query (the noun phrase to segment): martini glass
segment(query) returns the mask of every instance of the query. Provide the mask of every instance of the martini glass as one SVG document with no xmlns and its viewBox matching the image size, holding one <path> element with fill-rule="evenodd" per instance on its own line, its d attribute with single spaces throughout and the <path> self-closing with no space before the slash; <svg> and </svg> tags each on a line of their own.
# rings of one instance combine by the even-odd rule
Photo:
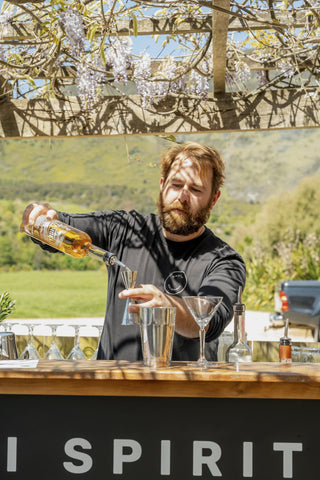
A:
<svg viewBox="0 0 320 480">
<path fill-rule="evenodd" d="M 85 354 L 83 352 L 80 347 L 80 325 L 72 325 L 75 331 L 75 337 L 74 346 L 68 355 L 67 360 L 85 360 L 86 358 Z"/>
<path fill-rule="evenodd" d="M 1 322 L 1 327 L 3 327 L 3 330 L 1 331 L 6 332 L 10 332 L 12 327 L 10 323 L 6 322 Z"/>
<path fill-rule="evenodd" d="M 48 350 L 45 355 L 44 358 L 48 360 L 63 360 L 64 358 L 61 352 L 56 343 L 56 335 L 57 329 L 60 324 L 53 324 L 52 326 L 51 324 L 52 338 L 52 342 L 49 349 Z"/>
<path fill-rule="evenodd" d="M 28 341 L 26 346 L 22 353 L 20 354 L 19 359 L 31 359 L 33 360 L 40 359 L 40 355 L 34 343 L 34 329 L 35 325 L 33 324 L 29 324 L 27 325 L 28 329 Z"/>
<path fill-rule="evenodd" d="M 212 363 L 208 362 L 205 357 L 205 335 L 206 333 L 205 328 L 216 311 L 222 301 L 223 297 L 215 296 L 184 296 L 183 299 L 187 307 L 200 329 L 199 331 L 200 347 L 200 356 L 197 362 L 195 362 L 189 365 L 200 367 L 200 369 L 204 369 L 208 366 L 212 365 Z"/>
<path fill-rule="evenodd" d="M 103 325 L 93 325 L 94 327 L 98 329 L 99 335 L 98 339 L 98 343 L 97 347 L 95 351 L 90 358 L 90 360 L 97 360 L 97 356 L 99 347 L 99 339 L 100 339 L 103 328 Z"/>
</svg>

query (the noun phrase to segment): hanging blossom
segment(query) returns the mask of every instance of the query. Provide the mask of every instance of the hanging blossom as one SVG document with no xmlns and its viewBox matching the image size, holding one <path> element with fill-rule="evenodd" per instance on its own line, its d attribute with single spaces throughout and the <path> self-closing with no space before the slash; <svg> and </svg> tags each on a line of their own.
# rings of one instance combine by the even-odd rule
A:
<svg viewBox="0 0 320 480">
<path fill-rule="evenodd" d="M 77 73 L 77 77 L 79 92 L 80 99 L 81 103 L 85 109 L 89 110 L 93 108 L 95 103 L 102 97 L 102 85 L 105 79 L 105 73 L 98 70 L 104 70 L 104 68 L 100 57 L 95 56 L 92 62 L 85 61 L 78 63 Z"/>
<path fill-rule="evenodd" d="M 203 99 L 207 98 L 209 90 L 209 84 L 208 79 L 207 77 L 200 74 L 196 71 L 192 69 L 190 76 L 190 78 L 189 93 L 194 94 L 198 96 L 202 99 Z"/>
<path fill-rule="evenodd" d="M 11 16 L 12 15 L 8 12 L 4 12 L 0 14 L 0 24 L 1 26 L 6 25 L 10 24 L 9 23 L 9 20 Z"/>
<path fill-rule="evenodd" d="M 282 74 L 287 78 L 292 78 L 296 71 L 296 68 L 288 61 L 287 61 L 282 60 L 277 63 L 278 68 L 280 69 Z"/>
<path fill-rule="evenodd" d="M 145 80 L 150 78 L 151 74 L 151 58 L 149 54 L 148 53 L 144 53 L 143 55 L 134 62 L 134 73 L 133 75 L 135 80 L 139 81 L 140 80 Z"/>
<path fill-rule="evenodd" d="M 151 58 L 148 53 L 144 53 L 141 58 L 134 61 L 133 65 L 134 69 L 133 74 L 133 79 L 136 85 L 138 94 L 141 96 L 142 102 L 143 107 L 146 108 L 149 104 L 149 100 L 151 97 L 150 83 L 152 83 L 148 81 L 151 75 Z"/>
<path fill-rule="evenodd" d="M 109 50 L 108 49 L 106 56 L 106 64 L 111 66 L 113 73 L 115 81 L 126 83 L 128 79 L 127 74 L 127 70 L 130 66 L 132 62 L 132 42 L 130 38 L 120 39 L 116 38 L 112 40 Z"/>
<path fill-rule="evenodd" d="M 169 56 L 166 60 L 161 66 L 161 70 L 158 71 L 156 75 L 156 81 L 154 82 L 155 94 L 158 98 L 156 99 L 159 101 L 164 98 L 170 93 L 175 93 L 176 89 L 176 85 L 175 82 L 172 82 L 176 75 L 177 67 L 176 62 Z"/>
<path fill-rule="evenodd" d="M 246 63 L 242 61 L 236 61 L 235 64 L 235 75 L 238 80 L 245 84 L 247 80 L 249 80 L 251 73 L 250 69 Z"/>
<path fill-rule="evenodd" d="M 10 14 L 7 12 L 5 12 L 0 14 L 0 40 L 7 34 L 9 23 Z M 0 45 L 0 59 L 5 62 L 6 62 L 7 58 L 7 55 L 11 48 L 7 45 Z M 6 77 L 5 78 L 9 77 L 8 76 L 5 69 L 4 68 L 0 70 L 0 74 Z"/>
<path fill-rule="evenodd" d="M 141 57 L 134 61 L 134 66 L 133 79 L 136 85 L 137 91 L 141 98 L 143 108 L 147 108 L 152 106 L 154 100 L 155 90 L 155 86 L 154 82 L 150 81 L 151 75 L 151 58 L 148 53 L 144 53 Z"/>
<path fill-rule="evenodd" d="M 157 100 L 158 102 L 170 94 L 176 94 L 188 91 L 188 93 L 195 95 L 203 99 L 207 98 L 209 90 L 209 85 L 208 78 L 206 74 L 210 72 L 207 60 L 204 60 L 199 66 L 204 74 L 201 74 L 193 69 L 189 75 L 188 83 L 185 75 L 181 75 L 178 79 L 178 64 L 172 57 L 168 57 L 166 61 L 161 66 L 161 68 L 154 77 L 151 77 L 151 58 L 148 54 L 144 54 L 141 58 L 136 60 L 134 64 L 134 75 L 133 77 L 137 87 L 137 90 L 142 99 L 142 103 L 143 107 L 151 107 Z"/>
<path fill-rule="evenodd" d="M 316 86 L 315 90 L 307 90 L 305 93 L 305 97 L 308 98 L 315 100 L 318 97 L 319 93 L 319 86 L 320 88 L 318 81 L 317 83 L 317 88 Z"/>
<path fill-rule="evenodd" d="M 133 79 L 136 85 L 138 94 L 139 94 L 142 100 L 142 105 L 144 108 L 151 107 L 156 102 L 160 101 L 170 94 L 180 93 L 186 90 L 186 83 L 185 76 L 175 79 L 178 75 L 178 69 L 177 62 L 170 56 L 160 65 L 158 70 L 154 76 L 151 75 L 151 58 L 148 53 L 144 53 L 134 63 L 134 70 Z"/>
<path fill-rule="evenodd" d="M 4 12 L 0 14 L 0 39 L 1 39 L 7 34 L 8 30 L 10 16 L 11 16 L 9 12 Z"/>
<path fill-rule="evenodd" d="M 257 82 L 259 87 L 262 87 L 268 83 L 266 72 L 265 70 L 258 70 L 257 72 L 256 70 L 256 74 Z"/>
<path fill-rule="evenodd" d="M 5 62 L 7 61 L 7 57 L 10 50 L 9 50 L 8 46 L 2 45 L 0 45 L 0 57 L 1 61 Z M 11 77 L 10 76 L 7 71 L 6 68 L 1 67 L 0 70 L 0 74 L 3 78 L 7 79 Z"/>
<path fill-rule="evenodd" d="M 185 75 L 179 77 L 178 76 L 178 69 L 177 62 L 171 57 L 169 57 L 163 66 L 163 70 L 166 77 L 170 82 L 167 83 L 168 89 L 172 93 L 180 93 L 186 91 L 187 86 L 186 77 Z M 175 77 L 178 77 L 178 78 L 174 80 Z"/>
<path fill-rule="evenodd" d="M 70 49 L 72 55 L 79 56 L 84 49 L 85 35 L 84 31 L 83 18 L 80 13 L 76 10 L 69 9 L 64 12 L 60 13 L 60 18 L 62 22 L 66 35 L 68 45 Z"/>
<path fill-rule="evenodd" d="M 189 81 L 188 89 L 187 89 L 190 94 L 199 96 L 202 99 L 206 99 L 208 95 L 209 90 L 209 86 L 208 75 L 210 72 L 209 64 L 207 59 L 203 59 L 198 65 L 198 67 L 201 72 L 200 74 L 197 70 L 192 70 L 190 74 Z"/>
<path fill-rule="evenodd" d="M 242 61 L 236 61 L 234 65 L 235 65 L 235 69 L 234 71 L 230 71 L 230 69 L 226 74 L 226 80 L 229 85 L 237 85 L 238 82 L 241 82 L 245 86 L 247 80 L 250 78 L 251 74 L 250 69 L 246 63 Z"/>
<path fill-rule="evenodd" d="M 177 66 L 176 62 L 172 57 L 168 57 L 166 61 L 163 65 L 162 70 L 165 76 L 168 80 L 173 80 L 177 73 Z"/>
</svg>

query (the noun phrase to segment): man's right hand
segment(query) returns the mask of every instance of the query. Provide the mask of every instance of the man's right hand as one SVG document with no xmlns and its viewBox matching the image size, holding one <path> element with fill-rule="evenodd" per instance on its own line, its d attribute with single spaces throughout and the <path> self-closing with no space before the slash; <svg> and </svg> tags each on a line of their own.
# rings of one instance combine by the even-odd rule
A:
<svg viewBox="0 0 320 480">
<path fill-rule="evenodd" d="M 27 225 L 34 225 L 37 218 L 41 215 L 45 215 L 48 220 L 58 219 L 58 215 L 57 211 L 52 208 L 49 204 L 45 203 L 40 203 L 34 202 L 36 203 L 29 204 L 26 208 L 23 214 L 21 226 L 19 231 L 23 231 Z"/>
</svg>

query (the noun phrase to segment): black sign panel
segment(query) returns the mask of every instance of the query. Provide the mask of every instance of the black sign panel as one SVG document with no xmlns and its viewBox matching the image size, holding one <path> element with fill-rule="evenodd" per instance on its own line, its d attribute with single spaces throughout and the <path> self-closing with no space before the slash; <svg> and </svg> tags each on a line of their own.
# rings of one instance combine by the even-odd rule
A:
<svg viewBox="0 0 320 480">
<path fill-rule="evenodd" d="M 299 480 L 318 478 L 319 400 L 219 399 L 187 398 L 32 396 L 17 396 L 1 395 L 0 448 L 0 479 L 27 480 L 101 479 L 136 480 L 158 480 L 163 479 L 186 480 L 195 478 L 208 479 L 216 478 L 232 480 L 246 478 L 261 480 L 292 478 Z"/>
</svg>

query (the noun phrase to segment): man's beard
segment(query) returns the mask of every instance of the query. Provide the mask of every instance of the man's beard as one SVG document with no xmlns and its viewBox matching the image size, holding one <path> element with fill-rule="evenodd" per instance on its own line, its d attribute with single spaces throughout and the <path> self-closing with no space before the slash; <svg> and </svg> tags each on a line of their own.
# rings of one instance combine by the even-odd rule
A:
<svg viewBox="0 0 320 480">
<path fill-rule="evenodd" d="M 170 205 L 165 205 L 163 201 L 163 196 L 161 191 L 157 203 L 160 221 L 163 228 L 170 233 L 187 236 L 188 235 L 196 232 L 206 223 L 210 216 L 211 206 L 211 200 L 206 206 L 194 213 L 192 213 L 187 205 L 177 201 Z M 185 214 L 181 214 L 173 210 L 179 209 L 185 212 Z"/>
</svg>

